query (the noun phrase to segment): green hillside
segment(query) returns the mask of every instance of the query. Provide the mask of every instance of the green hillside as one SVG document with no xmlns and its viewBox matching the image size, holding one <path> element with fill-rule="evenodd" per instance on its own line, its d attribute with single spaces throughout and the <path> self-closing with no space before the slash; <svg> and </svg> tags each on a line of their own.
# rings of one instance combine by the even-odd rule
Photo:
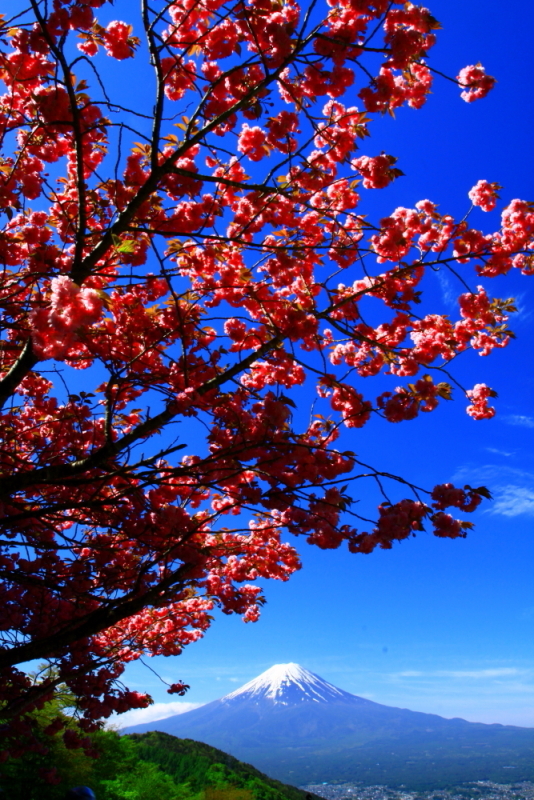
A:
<svg viewBox="0 0 534 800">
<path fill-rule="evenodd" d="M 208 788 L 224 788 L 233 789 L 227 797 L 247 797 L 254 800 L 313 800 L 317 797 L 268 777 L 250 765 L 242 762 L 220 750 L 200 742 L 187 739 L 180 739 L 164 733 L 152 732 L 143 734 L 132 734 L 127 737 L 134 743 L 139 760 L 156 765 L 180 785 L 186 785 L 192 794 L 200 793 Z M 235 789 L 241 790 L 237 795 Z"/>
<path fill-rule="evenodd" d="M 250 765 L 243 763 L 221 751 L 202 743 L 179 739 L 164 733 L 151 733 L 121 736 L 111 731 L 102 731 L 92 736 L 92 743 L 99 756 L 95 759 L 85 754 L 83 750 L 66 748 L 60 736 L 42 738 L 49 752 L 31 752 L 19 759 L 12 760 L 0 765 L 0 786 L 9 800 L 63 800 L 66 789 L 76 785 L 88 785 L 95 791 L 98 800 L 320 800 L 315 796 L 267 777 Z M 45 774 L 53 770 L 55 783 L 47 782 Z"/>
</svg>

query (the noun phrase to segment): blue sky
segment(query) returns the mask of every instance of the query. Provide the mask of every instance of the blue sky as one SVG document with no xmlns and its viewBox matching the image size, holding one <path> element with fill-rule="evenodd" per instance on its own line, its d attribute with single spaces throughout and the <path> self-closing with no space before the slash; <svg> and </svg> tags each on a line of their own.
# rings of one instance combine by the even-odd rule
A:
<svg viewBox="0 0 534 800">
<path fill-rule="evenodd" d="M 511 346 L 487 359 L 469 355 L 455 365 L 455 375 L 467 386 L 484 381 L 499 391 L 496 419 L 476 423 L 465 414 L 465 403 L 461 398 L 413 421 L 395 426 L 376 418 L 364 429 L 346 433 L 345 446 L 358 452 L 362 459 L 428 487 L 448 480 L 490 487 L 496 499 L 475 515 L 476 529 L 466 540 L 436 540 L 428 534 L 368 556 L 320 551 L 299 543 L 304 567 L 287 585 L 271 582 L 265 586 L 268 602 L 259 623 L 245 626 L 240 619 L 219 615 L 206 637 L 178 657 L 148 661 L 169 683 L 181 679 L 192 685 L 186 699 L 167 705 L 166 687 L 140 662 L 127 667 L 125 682 L 132 688 L 150 692 L 157 705 L 147 713 L 159 715 L 216 699 L 274 664 L 293 660 L 346 690 L 386 704 L 479 721 L 534 726 L 534 385 L 532 345 L 534 334 L 534 281 L 516 275 L 485 283 L 492 295 L 517 297 L 519 312 L 511 323 L 518 336 Z M 422 111 L 400 110 L 395 118 L 375 119 L 360 154 L 377 155 L 383 150 L 396 156 L 405 176 L 381 192 L 362 192 L 362 211 L 375 218 L 428 197 L 441 208 L 461 217 L 469 207 L 467 192 L 480 178 L 503 184 L 501 207 L 513 197 L 534 198 L 534 163 L 532 151 L 534 63 L 532 57 L 533 4 L 524 0 L 488 0 L 429 0 L 428 6 L 443 25 L 430 64 L 454 77 L 462 66 L 481 61 L 499 84 L 486 100 L 469 105 L 460 100 L 457 86 L 437 79 L 433 95 Z M 458 290 L 448 279 L 437 279 L 430 291 L 437 310 L 453 311 L 451 299 Z M 356 485 L 355 494 L 370 515 L 377 499 L 370 487 Z M 488 216 L 475 209 L 472 224 L 488 230 L 497 225 L 498 211 Z M 105 12 L 113 18 L 128 18 L 124 0 Z M 138 92 L 138 82 L 129 80 L 120 85 L 125 92 Z M 122 716 L 125 725 L 143 717 Z M 119 65 L 127 76 L 130 63 Z"/>
<path fill-rule="evenodd" d="M 266 585 L 268 603 L 258 624 L 244 625 L 239 618 L 219 616 L 205 638 L 174 658 L 149 661 L 168 682 L 183 679 L 192 686 L 185 700 L 169 704 L 164 685 L 139 662 L 127 668 L 127 684 L 150 692 L 157 705 L 143 714 L 157 716 L 221 697 L 275 663 L 296 661 L 346 690 L 386 704 L 479 721 L 534 726 L 534 388 L 532 342 L 534 331 L 534 284 L 526 278 L 510 276 L 485 283 L 494 296 L 516 296 L 520 310 L 511 324 L 518 336 L 511 346 L 487 359 L 474 356 L 457 363 L 456 375 L 468 385 L 483 381 L 499 390 L 496 419 L 476 423 L 465 414 L 462 398 L 410 423 L 395 426 L 376 419 L 363 430 L 352 432 L 350 445 L 365 459 L 426 486 L 450 480 L 489 485 L 496 499 L 476 515 L 476 529 L 466 540 L 442 541 L 426 535 L 370 556 L 352 556 L 345 551 L 324 552 L 299 544 L 305 568 L 288 583 Z M 456 86 L 439 79 L 427 106 L 419 113 L 403 109 L 393 118 L 373 122 L 373 136 L 363 144 L 361 154 L 376 155 L 383 150 L 396 156 L 405 175 L 384 191 L 365 194 L 366 211 L 377 216 L 427 197 L 454 214 L 461 215 L 468 209 L 467 191 L 481 178 L 503 184 L 501 206 L 513 197 L 534 197 L 534 170 L 530 137 L 533 125 L 531 33 L 534 22 L 533 6 L 524 0 L 502 2 L 482 0 L 435 0 L 427 5 L 444 26 L 430 64 L 454 76 L 463 65 L 481 61 L 499 83 L 487 100 L 470 105 L 461 102 Z M 436 301 L 447 309 L 457 289 L 443 278 L 435 286 Z M 489 230 L 498 216 L 475 211 L 472 223 Z M 355 487 L 370 510 L 376 498 L 366 498 L 366 487 Z"/>
</svg>

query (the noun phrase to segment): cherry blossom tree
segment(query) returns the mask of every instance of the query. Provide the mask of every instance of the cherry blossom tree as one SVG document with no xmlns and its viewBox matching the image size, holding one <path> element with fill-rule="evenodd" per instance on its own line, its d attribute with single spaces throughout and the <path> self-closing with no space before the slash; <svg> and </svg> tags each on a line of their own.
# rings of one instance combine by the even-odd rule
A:
<svg viewBox="0 0 534 800">
<path fill-rule="evenodd" d="M 119 680 L 126 663 L 146 654 L 174 655 L 205 633 L 215 607 L 256 621 L 263 598 L 257 579 L 288 579 L 301 563 L 288 533 L 324 549 L 345 545 L 356 554 L 387 547 L 427 527 L 438 537 L 463 537 L 471 525 L 454 514 L 473 511 L 488 492 L 484 488 L 410 485 L 409 477 L 384 474 L 342 447 L 343 429 L 360 429 L 378 415 L 395 424 L 431 411 L 454 395 L 467 397 L 467 413 L 477 420 L 493 416 L 493 390 L 484 384 L 457 387 L 449 363 L 468 349 L 486 355 L 508 344 L 511 301 L 493 298 L 477 282 L 515 270 L 533 272 L 534 207 L 523 200 L 510 201 L 491 235 L 443 213 L 428 198 L 375 221 L 366 216 L 364 196 L 401 176 L 394 155 L 376 154 L 367 141 L 374 117 L 406 105 L 418 110 L 425 102 L 434 78 L 428 59 L 439 25 L 427 8 L 386 0 L 313 0 L 300 8 L 296 0 L 143 0 L 110 7 L 104 0 L 30 0 L 27 8 L 2 21 L 0 127 L 3 148 L 0 163 L 1 352 L 0 691 L 5 757 L 42 744 L 32 739 L 31 716 L 62 684 L 73 694 L 83 729 L 114 712 L 147 705 L 151 698 L 126 689 Z M 460 282 L 456 320 L 425 306 L 426 276 L 434 270 L 450 270 Z M 483 97 L 495 83 L 480 64 L 463 68 L 455 80 L 466 103 Z M 360 518 L 351 504 L 361 478 L 375 481 L 382 498 L 375 522 Z M 501 187 L 481 180 L 468 194 L 472 205 L 491 212 Z M 138 105 L 126 102 L 116 66 L 131 62 L 131 82 L 139 84 Z M 377 395 L 364 378 L 391 375 L 392 389 Z M 313 413 L 305 417 L 293 398 L 305 383 Z M 40 676 L 30 675 L 23 665 L 39 659 L 48 666 Z M 70 727 L 65 733 L 67 746 L 86 745 Z M 59 717 L 48 726 L 53 734 L 65 724 Z"/>
</svg>

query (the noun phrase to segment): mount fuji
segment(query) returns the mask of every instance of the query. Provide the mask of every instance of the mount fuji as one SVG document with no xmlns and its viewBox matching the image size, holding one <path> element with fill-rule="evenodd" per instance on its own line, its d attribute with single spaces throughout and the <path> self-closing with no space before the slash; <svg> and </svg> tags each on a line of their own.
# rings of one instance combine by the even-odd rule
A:
<svg viewBox="0 0 534 800">
<path fill-rule="evenodd" d="M 287 783 L 302 784 L 329 781 L 358 781 L 368 785 L 376 784 L 403 785 L 409 788 L 428 788 L 478 780 L 513 781 L 534 779 L 534 729 L 476 723 L 385 706 L 343 691 L 297 664 L 281 664 L 272 667 L 245 685 L 220 699 L 186 713 L 126 729 L 123 733 L 138 733 L 155 730 L 207 743 L 253 765 L 270 776 Z"/>
<path fill-rule="evenodd" d="M 280 704 L 284 706 L 299 705 L 303 702 L 311 702 L 327 703 L 333 701 L 361 699 L 337 688 L 320 677 L 296 664 L 290 663 L 275 665 L 238 689 L 222 698 L 221 702 L 227 704 L 237 700 L 251 702 L 257 705 L 267 702 L 268 706 Z"/>
</svg>

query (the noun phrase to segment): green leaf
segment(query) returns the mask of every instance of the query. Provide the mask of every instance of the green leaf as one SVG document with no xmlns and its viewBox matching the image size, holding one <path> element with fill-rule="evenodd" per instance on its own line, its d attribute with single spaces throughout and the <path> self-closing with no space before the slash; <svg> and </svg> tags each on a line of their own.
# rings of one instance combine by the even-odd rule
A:
<svg viewBox="0 0 534 800">
<path fill-rule="evenodd" d="M 114 247 L 118 253 L 123 253 L 130 254 L 135 252 L 136 246 L 134 240 L 127 240 L 122 242 L 117 246 Z"/>
</svg>

